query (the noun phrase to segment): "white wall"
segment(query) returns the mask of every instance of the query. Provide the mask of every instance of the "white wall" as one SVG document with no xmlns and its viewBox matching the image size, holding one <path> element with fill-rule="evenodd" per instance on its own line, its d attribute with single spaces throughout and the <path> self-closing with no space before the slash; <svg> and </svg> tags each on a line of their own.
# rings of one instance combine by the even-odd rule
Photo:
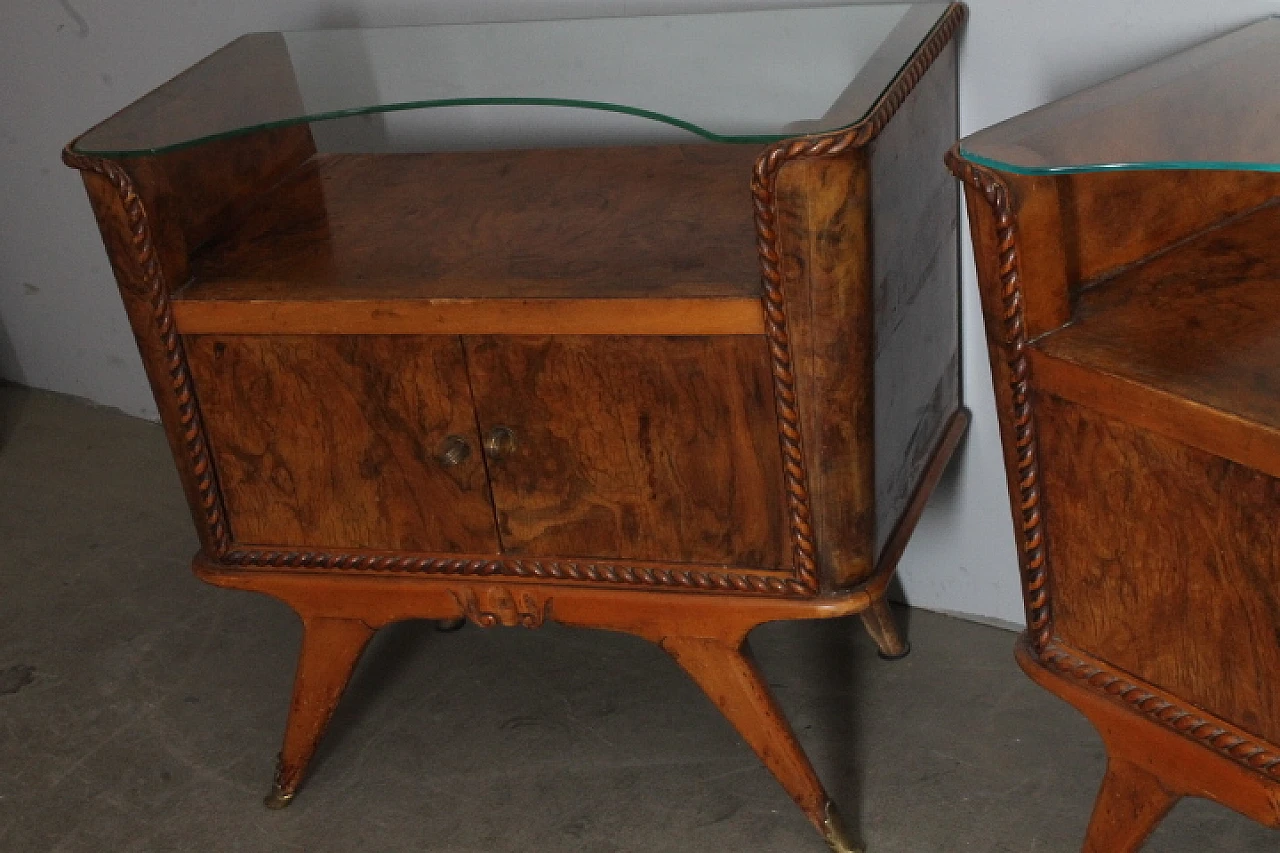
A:
<svg viewBox="0 0 1280 853">
<path fill-rule="evenodd" d="M 0 375 L 27 384 L 74 394 L 142 416 L 155 416 L 146 384 L 79 179 L 59 162 L 59 149 L 73 136 L 228 41 L 247 31 L 743 8 L 815 4 L 782 0 L 280 0 L 269 3 L 223 0 L 48 0 L 42 3 L 3 0 L 0 4 L 0 301 Z M 1280 9 L 1280 0 L 1221 0 L 1212 4 L 1182 0 L 971 0 L 971 17 L 961 50 L 961 132 L 967 133 Z M 965 392 L 975 417 L 972 431 L 905 556 L 901 575 L 906 596 L 914 605 L 1013 622 L 1022 621 L 1013 542 L 971 263 L 965 243 Z"/>
</svg>

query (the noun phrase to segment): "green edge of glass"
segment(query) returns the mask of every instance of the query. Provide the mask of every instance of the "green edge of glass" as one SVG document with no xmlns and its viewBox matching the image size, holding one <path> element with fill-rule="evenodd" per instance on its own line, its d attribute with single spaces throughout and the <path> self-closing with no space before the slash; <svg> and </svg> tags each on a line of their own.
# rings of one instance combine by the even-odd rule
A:
<svg viewBox="0 0 1280 853">
<path fill-rule="evenodd" d="M 295 116 L 290 118 L 267 122 L 191 139 L 169 145 L 147 148 L 111 150 L 84 150 L 79 147 L 79 138 L 71 147 L 79 153 L 108 157 L 148 156 L 177 151 L 220 140 L 267 130 L 364 115 L 439 107 L 468 106 L 545 106 L 587 109 L 625 114 L 665 123 L 690 132 L 713 142 L 735 144 L 768 143 L 790 138 L 786 135 L 720 135 L 687 121 L 641 108 L 603 102 L 583 101 L 573 99 L 505 97 L 501 98 L 463 98 L 430 100 L 364 107 Z"/>
<path fill-rule="evenodd" d="M 1227 161 L 1152 161 L 1088 164 L 1078 164 L 1066 166 L 1021 166 L 982 156 L 968 150 L 962 145 L 959 152 L 963 158 L 984 167 L 1013 174 L 1032 176 L 1041 176 L 1075 174 L 1109 171 L 1177 171 L 1182 170 L 1280 172 L 1280 163 Z"/>
<path fill-rule="evenodd" d="M 885 94 L 899 78 L 923 45 L 933 38 L 946 19 L 944 14 L 930 28 L 928 32 L 907 55 L 889 82 L 859 119 L 847 124 L 809 134 L 767 134 L 723 135 L 714 133 L 691 122 L 646 109 L 604 102 L 550 98 L 466 98 L 427 100 L 356 108 L 296 116 L 194 138 L 170 145 L 145 148 L 112 150 L 100 149 L 87 150 L 80 148 L 80 137 L 72 143 L 71 149 L 80 154 L 109 158 L 152 156 L 191 148 L 208 143 L 267 130 L 371 114 L 440 107 L 465 106 L 548 106 L 587 109 L 625 114 L 660 122 L 685 130 L 712 142 L 724 144 L 768 144 L 791 138 L 840 132 L 859 124 L 872 114 L 883 100 Z"/>
</svg>

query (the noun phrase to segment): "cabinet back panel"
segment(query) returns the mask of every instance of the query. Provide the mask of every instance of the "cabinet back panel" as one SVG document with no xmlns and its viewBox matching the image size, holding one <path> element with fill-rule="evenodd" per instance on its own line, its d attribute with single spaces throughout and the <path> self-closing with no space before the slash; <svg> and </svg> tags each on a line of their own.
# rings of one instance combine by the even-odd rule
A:
<svg viewBox="0 0 1280 853">
<path fill-rule="evenodd" d="M 235 543 L 245 545 L 495 553 L 497 544 L 460 342 L 457 337 L 369 336 L 188 336 L 185 342 Z M 472 452 L 457 465 L 444 465 L 438 457 L 448 436 L 464 437 Z"/>
<path fill-rule="evenodd" d="M 677 561 L 776 569 L 790 566 L 780 452 L 766 339 L 761 336 L 689 337 L 557 336 L 466 338 L 466 349 L 482 433 L 505 425 L 515 434 L 515 448 L 488 462 L 504 552 L 515 555 Z"/>
</svg>

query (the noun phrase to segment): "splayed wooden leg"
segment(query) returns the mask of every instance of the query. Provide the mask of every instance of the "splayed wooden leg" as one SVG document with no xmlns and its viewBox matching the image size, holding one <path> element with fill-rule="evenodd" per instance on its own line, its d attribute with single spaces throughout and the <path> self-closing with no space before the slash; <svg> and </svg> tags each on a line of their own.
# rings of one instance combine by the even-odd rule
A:
<svg viewBox="0 0 1280 853">
<path fill-rule="evenodd" d="M 359 620 L 311 617 L 304 619 L 304 633 L 287 727 L 272 790 L 263 801 L 268 808 L 281 809 L 290 803 L 364 648 L 375 631 L 364 622 Z"/>
</svg>

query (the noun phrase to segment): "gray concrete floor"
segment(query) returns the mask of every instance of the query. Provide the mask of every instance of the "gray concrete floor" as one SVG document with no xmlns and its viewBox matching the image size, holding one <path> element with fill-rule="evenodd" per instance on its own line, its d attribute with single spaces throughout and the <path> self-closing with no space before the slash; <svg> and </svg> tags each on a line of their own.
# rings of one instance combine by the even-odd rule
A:
<svg viewBox="0 0 1280 853">
<path fill-rule="evenodd" d="M 555 627 L 437 633 L 421 622 L 391 626 L 371 643 L 296 804 L 281 813 L 262 808 L 284 724 L 300 627 L 290 610 L 267 598 L 206 587 L 187 571 L 196 542 L 159 427 L 54 394 L 0 386 L 0 849 L 4 851 L 660 851 L 823 851 L 826 846 L 712 706 L 659 651 L 634 638 Z M 855 621 L 765 626 L 753 636 L 753 648 L 820 774 L 874 853 L 945 851 L 1078 851 L 1103 766 L 1101 742 L 1081 717 L 1024 678 L 1012 661 L 1013 634 L 920 611 L 908 613 L 915 652 L 899 664 L 882 663 Z M 1148 845 L 1151 851 L 1276 851 L 1280 837 L 1214 804 L 1185 800 Z"/>
</svg>

